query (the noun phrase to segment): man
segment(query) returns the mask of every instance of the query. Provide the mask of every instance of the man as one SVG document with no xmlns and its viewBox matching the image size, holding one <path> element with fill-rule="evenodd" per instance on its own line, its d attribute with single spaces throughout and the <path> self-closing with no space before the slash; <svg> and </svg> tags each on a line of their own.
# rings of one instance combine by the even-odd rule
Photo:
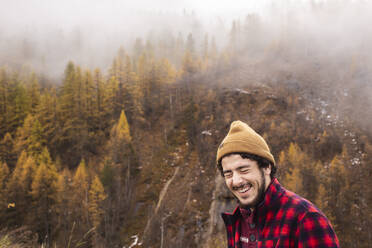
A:
<svg viewBox="0 0 372 248">
<path fill-rule="evenodd" d="M 269 248 L 273 247 L 282 248 L 304 247 L 309 248 L 330 248 L 339 247 L 338 239 L 330 223 L 324 214 L 309 201 L 283 188 L 275 177 L 276 167 L 274 158 L 264 139 L 246 124 L 240 121 L 234 121 L 231 125 L 228 133 L 220 145 L 217 152 L 217 165 L 225 181 L 227 187 L 238 200 L 239 205 L 232 214 L 223 213 L 222 217 L 226 225 L 229 248 L 245 248 L 250 247 Z"/>
</svg>

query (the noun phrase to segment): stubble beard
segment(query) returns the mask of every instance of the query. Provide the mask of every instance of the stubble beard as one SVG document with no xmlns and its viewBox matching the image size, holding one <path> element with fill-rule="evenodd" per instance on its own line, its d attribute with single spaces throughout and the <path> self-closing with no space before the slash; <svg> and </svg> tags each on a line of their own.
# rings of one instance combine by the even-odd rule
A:
<svg viewBox="0 0 372 248">
<path fill-rule="evenodd" d="M 261 173 L 260 183 L 259 186 L 258 191 L 256 196 L 251 203 L 247 204 L 245 204 L 241 203 L 237 197 L 236 198 L 238 201 L 241 208 L 248 209 L 252 209 L 254 208 L 260 203 L 264 200 L 266 186 L 265 184 L 264 173 L 263 169 L 260 169 Z"/>
</svg>

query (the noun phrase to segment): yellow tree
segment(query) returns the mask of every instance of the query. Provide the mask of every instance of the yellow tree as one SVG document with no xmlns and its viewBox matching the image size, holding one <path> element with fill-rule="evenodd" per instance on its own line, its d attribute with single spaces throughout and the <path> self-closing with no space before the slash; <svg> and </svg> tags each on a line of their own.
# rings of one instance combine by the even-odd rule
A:
<svg viewBox="0 0 372 248">
<path fill-rule="evenodd" d="M 102 221 L 104 214 L 104 209 L 103 202 L 106 198 L 107 196 L 104 191 L 104 188 L 98 176 L 95 176 L 89 191 L 89 214 L 92 225 L 93 223 L 94 230 L 93 245 L 97 245 L 97 247 L 100 242 L 101 236 L 102 231 L 100 229 L 100 225 Z"/>
<path fill-rule="evenodd" d="M 118 80 L 113 75 L 107 82 L 104 88 L 104 112 L 106 113 L 106 117 L 109 122 L 108 125 L 112 127 L 114 116 L 118 116 L 121 110 L 120 106 L 118 106 L 117 101 L 117 95 L 119 84 Z"/>
<path fill-rule="evenodd" d="M 299 146 L 295 143 L 293 143 L 291 142 L 287 152 L 288 156 L 288 161 L 290 164 L 294 166 L 299 165 L 305 161 L 305 153 L 302 152 Z"/>
<path fill-rule="evenodd" d="M 86 126 L 83 117 L 82 119 L 84 99 L 81 94 L 84 92 L 84 85 L 81 69 L 73 64 L 72 62 L 69 62 L 65 70 L 65 76 L 60 90 L 57 104 L 58 110 L 58 120 L 60 124 L 60 128 L 58 132 L 58 137 L 56 141 L 57 145 L 56 149 L 65 155 L 62 159 L 67 163 L 72 164 L 76 164 L 79 162 L 84 150 L 83 147 L 86 142 L 85 135 Z"/>
<path fill-rule="evenodd" d="M 15 165 L 16 159 L 16 153 L 14 150 L 14 141 L 10 133 L 6 133 L 4 137 L 0 142 L 0 162 L 2 161 L 7 163 L 8 165 L 12 167 Z"/>
<path fill-rule="evenodd" d="M 123 83 L 122 72 L 123 72 L 124 64 L 124 60 L 126 55 L 125 51 L 123 47 L 120 47 L 118 51 L 117 55 L 114 59 L 112 65 L 110 69 L 110 77 L 114 77 L 119 80 L 119 83 Z"/>
<path fill-rule="evenodd" d="M 141 99 L 135 97 L 137 94 L 139 98 L 141 94 L 138 94 L 140 90 L 140 86 L 138 82 L 138 78 L 136 73 L 135 73 L 131 60 L 133 59 L 127 55 L 125 58 L 124 69 L 122 73 L 123 73 L 123 91 L 121 92 L 121 96 L 123 97 L 125 109 L 126 109 L 128 119 L 132 121 L 135 118 L 136 114 L 142 114 L 136 112 L 138 106 L 141 106 L 136 102 L 140 102 Z"/>
<path fill-rule="evenodd" d="M 283 150 L 282 150 L 279 155 L 278 165 L 279 169 L 277 175 L 278 173 L 278 179 L 283 183 L 282 179 L 289 172 L 287 164 L 286 152 Z"/>
<path fill-rule="evenodd" d="M 4 135 L 7 132 L 9 132 L 9 126 L 8 126 L 11 113 L 10 112 L 10 107 L 9 90 L 9 82 L 7 72 L 5 68 L 4 67 L 0 67 L 0 136 Z"/>
<path fill-rule="evenodd" d="M 83 81 L 83 89 L 82 96 L 83 101 L 82 103 L 84 115 L 84 118 L 88 118 L 93 112 L 95 107 L 94 104 L 94 100 L 95 90 L 94 81 L 92 73 L 89 69 L 87 69 L 84 74 Z"/>
<path fill-rule="evenodd" d="M 169 106 L 170 117 L 173 122 L 174 116 L 174 101 L 175 101 L 174 97 L 172 93 L 173 93 L 175 89 L 174 82 L 176 81 L 177 75 L 176 69 L 174 67 L 167 59 L 162 59 L 159 63 L 159 76 L 160 82 L 162 82 L 160 85 L 161 88 L 160 93 L 160 104 L 163 106 Z"/>
<path fill-rule="evenodd" d="M 64 169 L 58 176 L 56 187 L 57 192 L 56 205 L 56 213 L 57 217 L 56 226 L 59 232 L 58 233 L 61 241 L 64 247 L 68 247 L 68 241 L 70 236 L 73 223 L 71 212 L 76 206 L 72 205 L 72 199 L 71 192 L 73 192 L 72 183 L 72 178 L 71 173 L 68 169 Z"/>
<path fill-rule="evenodd" d="M 149 57 L 146 53 L 142 53 L 137 62 L 136 67 L 137 81 L 137 85 L 134 94 L 134 96 L 136 100 L 137 107 L 137 112 L 139 116 L 139 118 L 138 119 L 136 115 L 136 120 L 134 121 L 143 121 L 146 114 L 144 113 L 149 104 L 150 94 L 151 96 L 150 87 L 150 70 L 152 63 L 149 58 Z"/>
<path fill-rule="evenodd" d="M 19 75 L 14 72 L 11 78 L 6 80 L 6 92 L 7 90 L 5 102 L 6 106 L 5 105 L 6 111 L 0 116 L 4 116 L 5 125 L 6 125 L 4 133 L 7 132 L 13 133 L 17 127 L 21 126 L 25 118 L 30 110 L 30 103 L 25 84 L 19 79 Z"/>
<path fill-rule="evenodd" d="M 124 108 L 124 101 L 125 103 L 124 96 L 125 92 L 124 77 L 124 68 L 125 62 L 124 62 L 126 55 L 125 51 L 124 50 L 121 46 L 115 58 L 110 69 L 110 78 L 117 80 L 117 84 L 118 83 L 115 101 L 115 110 L 114 112 L 116 117 L 116 114 L 119 115 L 121 109 Z"/>
<path fill-rule="evenodd" d="M 89 212 L 91 221 L 94 227 L 98 228 L 102 220 L 103 215 L 104 211 L 102 202 L 106 199 L 107 196 L 104 191 L 104 188 L 98 176 L 95 176 L 95 177 L 91 185 L 89 192 Z"/>
<path fill-rule="evenodd" d="M 80 92 L 78 93 L 80 101 L 78 109 L 77 119 L 73 125 L 75 136 L 74 152 L 77 159 L 76 164 L 81 160 L 81 157 L 85 157 L 87 149 L 88 150 L 94 153 L 102 143 L 105 135 L 105 131 L 109 125 L 110 121 L 108 117 L 110 113 L 106 113 L 104 95 L 104 83 L 102 75 L 99 69 L 97 67 L 92 74 L 90 70 L 86 70 Z"/>
<path fill-rule="evenodd" d="M 336 228 L 336 224 L 334 214 L 332 210 L 331 211 L 332 197 L 332 193 L 329 189 L 329 184 L 328 182 L 330 178 L 329 177 L 327 170 L 321 163 L 322 162 L 317 162 L 316 166 L 316 170 L 318 174 L 319 179 L 318 182 L 318 190 L 316 198 L 314 202 L 319 209 L 323 211 L 334 226 Z"/>
<path fill-rule="evenodd" d="M 6 163 L 1 163 L 0 166 L 0 191 L 4 190 L 5 184 L 7 179 L 9 175 L 9 169 Z"/>
<path fill-rule="evenodd" d="M 28 115 L 26 118 L 22 127 L 18 128 L 17 135 L 15 143 L 15 150 L 18 154 L 22 152 L 20 151 L 26 150 L 28 155 L 36 157 L 41 153 L 42 149 L 46 142 L 43 136 L 43 129 L 39 121 L 32 115 Z"/>
<path fill-rule="evenodd" d="M 133 149 L 131 145 L 131 137 L 130 128 L 126 118 L 124 110 L 122 110 L 119 120 L 112 128 L 109 141 L 106 148 L 107 152 L 107 156 L 105 160 L 105 165 L 101 174 L 106 187 L 108 195 L 107 204 L 109 207 L 105 214 L 106 221 L 105 222 L 105 229 L 109 230 L 106 234 L 111 236 L 113 231 L 121 226 L 123 224 L 119 221 L 119 216 L 125 216 L 125 212 L 129 210 L 131 189 L 130 185 L 131 179 L 131 165 L 134 170 L 135 161 Z"/>
<path fill-rule="evenodd" d="M 124 110 L 122 110 L 120 116 L 118 123 L 113 127 L 112 132 L 112 136 L 116 137 L 118 140 L 122 140 L 127 143 L 131 142 L 131 138 L 129 126 Z"/>
<path fill-rule="evenodd" d="M 143 95 L 146 95 L 147 90 L 146 88 L 147 84 L 148 70 L 148 59 L 146 54 L 144 53 L 142 53 L 137 61 L 136 67 L 136 71 L 138 79 L 138 82 L 140 86 L 143 90 Z"/>
<path fill-rule="evenodd" d="M 17 225 L 22 224 L 29 221 L 26 217 L 28 217 L 29 211 L 31 208 L 30 203 L 32 199 L 30 194 L 32 181 L 37 167 L 36 163 L 32 157 L 27 155 L 26 151 L 23 151 L 20 156 L 18 160 L 15 168 L 8 181 L 6 185 L 6 190 L 8 198 L 8 202 L 16 205 L 8 210 L 7 214 L 9 225 Z"/>
<path fill-rule="evenodd" d="M 82 231 L 87 231 L 89 226 L 88 209 L 88 202 L 89 180 L 85 162 L 84 158 L 80 163 L 77 169 L 73 178 L 72 188 L 73 190 L 72 204 L 74 207 L 74 214 L 73 218 L 77 225 Z"/>
<path fill-rule="evenodd" d="M 30 82 L 28 86 L 28 93 L 30 101 L 31 112 L 34 113 L 36 112 L 36 108 L 40 101 L 40 85 L 39 85 L 37 77 L 35 73 L 32 73 L 30 78 Z"/>
<path fill-rule="evenodd" d="M 360 199 L 358 187 L 355 188 L 352 186 L 360 184 L 359 180 L 353 177 L 352 170 L 358 169 L 350 166 L 350 158 L 348 154 L 346 146 L 344 146 L 341 154 L 335 156 L 331 162 L 329 168 L 328 189 L 330 192 L 330 199 L 329 210 L 332 211 L 335 217 L 335 222 L 338 226 L 338 230 L 343 230 L 340 238 L 347 247 L 352 247 L 354 240 L 354 236 L 359 232 L 356 232 L 350 223 L 354 223 L 358 217 L 358 214 L 354 208 Z"/>
<path fill-rule="evenodd" d="M 35 116 L 39 121 L 42 127 L 43 132 L 43 136 L 49 147 L 52 154 L 57 150 L 57 142 L 59 138 L 58 136 L 60 128 L 60 124 L 57 117 L 57 94 L 55 88 L 48 90 L 44 90 L 43 94 L 41 94 L 39 103 L 36 111 Z"/>
<path fill-rule="evenodd" d="M 119 120 L 116 125 L 114 125 L 111 131 L 110 139 L 108 145 L 108 149 L 110 153 L 110 160 L 114 162 L 116 164 L 122 164 L 126 159 L 130 152 L 131 146 L 130 148 L 131 139 L 130 128 L 124 110 L 122 110 L 120 116 Z"/>
<path fill-rule="evenodd" d="M 188 77 L 197 72 L 197 64 L 195 59 L 190 51 L 186 51 L 183 58 L 182 63 L 182 73 L 184 77 Z"/>
<path fill-rule="evenodd" d="M 302 178 L 301 174 L 300 169 L 299 167 L 295 167 L 291 169 L 290 173 L 286 175 L 284 180 L 285 182 L 286 188 L 296 193 L 301 194 L 303 190 L 302 182 Z"/>
<path fill-rule="evenodd" d="M 19 179 L 20 177 L 21 179 L 21 175 L 23 172 L 25 164 L 28 158 L 27 153 L 26 151 L 22 151 L 19 157 L 18 158 L 16 165 L 11 175 L 11 179 L 9 181 L 7 185 L 9 185 L 6 187 L 16 188 L 20 184 Z"/>
<path fill-rule="evenodd" d="M 33 220 L 32 224 L 35 228 L 38 233 L 41 237 L 47 237 L 45 241 L 48 246 L 51 239 L 52 230 L 53 222 L 52 216 L 55 216 L 55 204 L 57 196 L 57 177 L 58 179 L 57 171 L 54 164 L 50 160 L 49 154 L 45 148 L 41 159 L 31 186 L 31 194 L 33 199 L 34 211 Z"/>
<path fill-rule="evenodd" d="M 308 195 L 307 183 L 305 181 L 308 179 L 303 176 L 306 174 L 307 168 L 305 167 L 310 167 L 310 162 L 307 156 L 300 148 L 296 143 L 290 143 L 288 150 L 283 154 L 281 153 L 279 160 L 281 163 L 285 163 L 282 166 L 286 167 L 285 172 L 283 176 L 283 184 L 290 190 L 296 193 L 307 197 Z"/>
<path fill-rule="evenodd" d="M 9 173 L 9 169 L 6 163 L 1 163 L 0 161 L 0 208 L 1 208 L 0 212 L 0 216 L 1 220 L 2 220 L 5 207 L 9 203 L 7 202 L 6 187 L 5 189 L 7 178 L 8 180 Z"/>
</svg>

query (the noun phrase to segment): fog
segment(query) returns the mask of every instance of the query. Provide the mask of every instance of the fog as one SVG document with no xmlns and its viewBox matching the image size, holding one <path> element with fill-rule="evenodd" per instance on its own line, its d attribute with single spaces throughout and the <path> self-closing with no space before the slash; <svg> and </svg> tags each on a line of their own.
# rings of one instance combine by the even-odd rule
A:
<svg viewBox="0 0 372 248">
<path fill-rule="evenodd" d="M 289 51 L 293 48 L 304 51 L 302 56 L 318 54 L 319 58 L 326 57 L 326 61 L 330 59 L 343 62 L 362 56 L 364 61 L 370 62 L 372 41 L 372 12 L 371 3 L 367 1 L 348 1 L 344 0 L 322 1 L 292 1 L 288 0 L 276 1 L 233 1 L 161 0 L 157 1 L 145 0 L 132 1 L 124 0 L 86 0 L 74 1 L 18 0 L 8 1 L 2 0 L 0 11 L 0 65 L 5 65 L 11 68 L 20 68 L 26 66 L 51 77 L 60 77 L 68 61 L 71 60 L 84 67 L 92 68 L 99 67 L 104 70 L 108 69 L 115 54 L 121 45 L 128 53 L 132 50 L 135 39 L 140 36 L 145 42 L 147 38 L 156 44 L 156 40 L 166 39 L 170 36 L 176 37 L 181 34 L 185 38 L 191 32 L 197 44 L 203 40 L 205 33 L 214 37 L 220 50 L 224 49 L 228 41 L 233 20 L 239 20 L 245 30 L 248 16 L 258 17 L 262 31 L 256 41 L 248 44 L 246 38 L 241 39 L 240 52 L 241 58 L 259 56 L 262 46 L 270 47 L 273 42 L 286 40 L 285 45 Z M 253 31 L 246 36 L 258 36 Z M 363 66 L 370 67 L 370 63 Z"/>
<path fill-rule="evenodd" d="M 1 1 L 0 16 L 0 34 L 1 38 L 0 45 L 0 64 L 18 68 L 25 65 L 37 71 L 42 72 L 50 76 L 57 76 L 62 74 L 64 66 L 70 60 L 87 67 L 99 67 L 106 68 L 121 45 L 126 49 L 132 47 L 132 43 L 137 36 L 145 38 L 151 33 L 172 33 L 176 35 L 180 32 L 185 35 L 190 32 L 202 31 L 207 29 L 213 32 L 223 24 L 229 27 L 232 17 L 243 16 L 244 9 L 254 11 L 259 10 L 259 6 L 252 1 L 244 1 L 236 2 L 237 6 L 233 6 L 227 1 L 189 1 L 183 0 L 179 1 L 161 0 L 156 2 L 148 0 L 131 1 L 115 0 L 104 1 L 96 0 L 72 1 L 17 0 L 13 1 Z M 222 29 L 219 35 L 223 35 Z"/>
</svg>

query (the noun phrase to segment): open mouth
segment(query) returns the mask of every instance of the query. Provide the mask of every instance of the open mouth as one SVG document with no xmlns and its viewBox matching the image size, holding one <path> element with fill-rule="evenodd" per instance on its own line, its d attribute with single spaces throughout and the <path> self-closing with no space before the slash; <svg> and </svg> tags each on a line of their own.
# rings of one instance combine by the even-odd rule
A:
<svg viewBox="0 0 372 248">
<path fill-rule="evenodd" d="M 248 183 L 246 184 L 245 184 L 237 188 L 236 189 L 237 192 L 240 193 L 245 193 L 249 191 L 252 187 L 252 184 Z"/>
</svg>

